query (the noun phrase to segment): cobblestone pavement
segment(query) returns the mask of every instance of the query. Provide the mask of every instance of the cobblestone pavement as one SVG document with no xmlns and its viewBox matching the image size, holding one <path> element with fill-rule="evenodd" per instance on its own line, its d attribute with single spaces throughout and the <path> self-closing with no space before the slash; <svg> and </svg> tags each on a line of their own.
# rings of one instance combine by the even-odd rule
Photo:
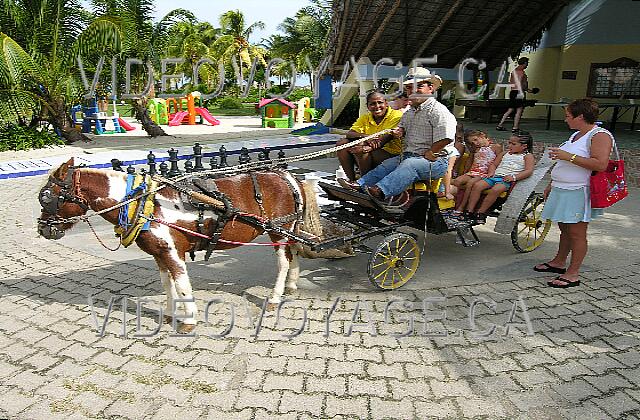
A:
<svg viewBox="0 0 640 420">
<path fill-rule="evenodd" d="M 241 262 L 213 261 L 217 276 L 202 276 L 202 269 L 191 272 L 201 314 L 207 301 L 217 296 L 235 304 L 236 325 L 226 338 L 213 338 L 229 325 L 229 305 L 213 305 L 208 322 L 199 324 L 196 337 L 172 337 L 170 325 L 159 325 L 157 311 L 163 299 L 157 271 L 143 264 L 117 261 L 35 237 L 32 209 L 42 177 L 0 182 L 0 193 L 3 236 L 0 253 L 0 417 L 23 419 L 93 418 L 326 418 L 330 417 L 369 418 L 636 418 L 640 415 L 640 349 L 639 317 L 640 265 L 636 257 L 612 268 L 592 267 L 584 273 L 583 286 L 561 291 L 545 287 L 541 276 L 453 286 L 412 280 L 412 287 L 389 293 L 376 293 L 361 276 L 354 280 L 315 261 L 312 274 L 303 262 L 302 277 L 313 277 L 318 284 L 305 283 L 284 307 L 278 322 L 274 313 L 265 314 L 258 337 L 253 337 L 269 281 L 235 282 L 229 273 L 240 270 Z M 120 300 L 115 302 L 103 336 L 99 338 L 87 297 L 93 293 L 97 323 L 102 328 L 111 295 L 130 295 L 125 321 Z M 148 297 L 141 314 L 140 329 L 150 337 L 136 337 L 136 297 Z M 393 336 L 406 330 L 413 315 L 415 333 L 401 339 Z M 307 310 L 303 333 L 290 340 L 284 337 L 302 326 Z M 343 286 L 325 289 L 326 278 Z M 391 301 L 388 322 L 384 322 L 385 309 Z M 424 317 L 421 303 L 426 299 L 429 305 Z M 124 322 L 128 337 L 119 337 Z M 331 263 L 333 267 L 345 267 L 348 263 Z M 528 335 L 527 316 L 534 335 Z M 327 327 L 327 311 L 332 311 Z"/>
</svg>

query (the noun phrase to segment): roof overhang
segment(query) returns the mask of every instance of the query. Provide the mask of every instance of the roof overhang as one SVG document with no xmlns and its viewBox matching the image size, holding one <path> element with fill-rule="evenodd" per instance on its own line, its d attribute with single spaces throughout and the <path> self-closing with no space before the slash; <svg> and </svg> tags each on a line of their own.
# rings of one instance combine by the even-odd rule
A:
<svg viewBox="0 0 640 420">
<path fill-rule="evenodd" d="M 407 65 L 414 59 L 437 56 L 437 62 L 432 67 L 453 68 L 466 58 L 473 58 L 479 61 L 484 60 L 490 70 L 500 66 L 507 57 L 517 56 L 524 46 L 535 42 L 569 0 L 432 0 L 428 1 L 408 0 L 333 0 L 333 23 L 329 49 L 332 55 L 333 73 L 339 70 L 353 57 L 356 61 L 366 56 L 373 64 L 384 58 Z"/>
</svg>

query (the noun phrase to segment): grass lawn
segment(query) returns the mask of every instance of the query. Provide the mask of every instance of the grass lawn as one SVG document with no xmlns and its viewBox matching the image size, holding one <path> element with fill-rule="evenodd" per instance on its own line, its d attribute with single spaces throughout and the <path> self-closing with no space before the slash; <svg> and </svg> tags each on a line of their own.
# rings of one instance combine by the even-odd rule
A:
<svg viewBox="0 0 640 420">
<path fill-rule="evenodd" d="M 248 104 L 244 103 L 243 108 L 239 109 L 228 109 L 212 107 L 211 106 L 208 108 L 210 112 L 213 116 L 256 116 L 255 108 L 254 104 Z"/>
</svg>

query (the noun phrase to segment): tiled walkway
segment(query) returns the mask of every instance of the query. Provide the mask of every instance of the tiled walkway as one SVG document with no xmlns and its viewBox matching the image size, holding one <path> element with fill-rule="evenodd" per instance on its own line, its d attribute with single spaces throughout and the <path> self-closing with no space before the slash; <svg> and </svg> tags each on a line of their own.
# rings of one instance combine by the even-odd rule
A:
<svg viewBox="0 0 640 420">
<path fill-rule="evenodd" d="M 275 263 L 268 250 L 220 252 L 206 265 L 198 261 L 189 265 L 199 309 L 203 312 L 206 302 L 217 296 L 235 305 L 236 326 L 225 338 L 213 338 L 229 326 L 229 308 L 214 304 L 208 323 L 199 324 L 196 337 L 172 336 L 170 325 L 159 325 L 156 311 L 163 299 L 157 271 L 142 253 L 131 249 L 113 254 L 90 251 L 82 229 L 59 243 L 37 238 L 33 222 L 38 210 L 36 194 L 44 179 L 38 176 L 0 181 L 2 239 L 0 255 L 0 416 L 15 419 L 102 418 L 248 418 L 445 418 L 637 418 L 640 414 L 640 268 L 637 247 L 637 200 L 616 209 L 605 219 L 615 231 L 594 225 L 591 251 L 581 287 L 560 291 L 546 287 L 545 278 L 530 271 L 531 262 L 550 257 L 556 244 L 552 238 L 533 254 L 515 254 L 505 237 L 482 231 L 480 247 L 468 251 L 456 246 L 452 237 L 427 237 L 429 245 L 418 275 L 404 288 L 387 294 L 374 291 L 365 276 L 366 256 L 342 261 L 303 261 L 300 289 L 283 308 L 278 322 L 274 313 L 267 313 L 257 337 L 253 337 L 262 303 L 271 286 Z M 95 312 L 101 329 L 110 296 L 128 296 L 127 336 L 122 338 L 122 300 L 116 300 L 103 337 L 98 337 L 87 295 L 95 296 Z M 147 297 L 140 323 L 142 333 L 159 332 L 148 337 L 136 337 L 136 297 Z M 413 316 L 413 332 L 401 339 L 393 336 L 406 331 Z M 284 337 L 302 326 L 307 318 L 301 335 L 289 340 Z"/>
</svg>

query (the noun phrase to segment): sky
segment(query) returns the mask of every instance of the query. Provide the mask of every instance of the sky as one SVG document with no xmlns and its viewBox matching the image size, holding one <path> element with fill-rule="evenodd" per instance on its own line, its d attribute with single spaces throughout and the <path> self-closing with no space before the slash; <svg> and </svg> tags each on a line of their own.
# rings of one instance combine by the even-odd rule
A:
<svg viewBox="0 0 640 420">
<path fill-rule="evenodd" d="M 156 19 L 160 19 L 173 9 L 178 8 L 190 10 L 201 21 L 208 21 L 218 28 L 220 15 L 229 10 L 240 10 L 245 15 L 245 22 L 247 26 L 257 21 L 262 21 L 265 25 L 265 30 L 256 30 L 250 38 L 250 42 L 257 43 L 277 32 L 277 26 L 287 17 L 293 17 L 299 9 L 310 4 L 308 0 L 183 0 L 179 1 L 171 0 L 156 0 Z"/>
</svg>

